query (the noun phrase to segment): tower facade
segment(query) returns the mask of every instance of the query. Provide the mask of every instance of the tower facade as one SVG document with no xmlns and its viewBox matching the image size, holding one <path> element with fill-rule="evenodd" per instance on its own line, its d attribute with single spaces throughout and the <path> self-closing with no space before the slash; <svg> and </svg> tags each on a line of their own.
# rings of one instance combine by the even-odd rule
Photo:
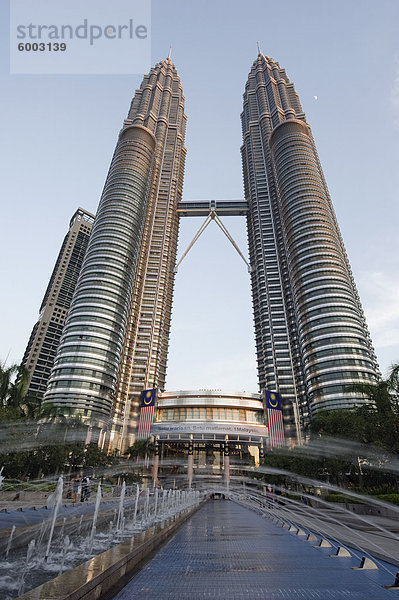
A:
<svg viewBox="0 0 399 600">
<path fill-rule="evenodd" d="M 253 65 L 245 88 L 243 112 L 241 116 L 243 138 L 242 155 L 245 195 L 250 207 L 247 219 L 250 256 L 257 359 L 260 388 L 278 391 L 281 395 L 287 434 L 294 436 L 310 416 L 320 410 L 349 407 L 365 402 L 361 395 L 347 390 L 353 383 L 373 383 L 378 376 L 378 368 L 363 313 L 310 128 L 293 85 L 277 62 L 260 53 Z"/>
<path fill-rule="evenodd" d="M 145 78 L 134 98 L 120 134 L 100 201 L 91 237 L 47 390 L 45 399 L 61 409 L 66 407 L 81 415 L 84 421 L 110 435 L 112 446 L 123 449 L 122 437 L 127 445 L 136 429 L 140 391 L 146 387 L 164 387 L 174 277 L 173 270 L 177 243 L 178 221 L 176 206 L 181 197 L 185 155 L 184 140 L 186 117 L 184 113 L 184 97 L 176 69 L 169 58 L 155 66 Z"/>
<path fill-rule="evenodd" d="M 21 363 L 27 368 L 31 374 L 28 394 L 42 398 L 45 392 L 52 367 L 76 284 L 88 243 L 94 219 L 94 215 L 80 208 L 71 217 L 68 232 L 65 237 L 40 308 L 39 318 L 34 326 Z"/>
<path fill-rule="evenodd" d="M 141 87 L 136 92 L 125 124 L 144 126 L 152 132 L 156 141 L 153 172 L 131 303 L 129 317 L 116 389 L 115 402 L 112 413 L 111 446 L 122 450 L 134 441 L 139 415 L 140 397 L 142 390 L 152 388 L 163 390 L 165 384 L 173 294 L 179 222 L 177 210 L 182 194 L 186 150 L 184 143 L 187 118 L 184 111 L 184 97 L 181 82 L 175 67 L 169 58 L 155 66 L 144 78 Z"/>
</svg>

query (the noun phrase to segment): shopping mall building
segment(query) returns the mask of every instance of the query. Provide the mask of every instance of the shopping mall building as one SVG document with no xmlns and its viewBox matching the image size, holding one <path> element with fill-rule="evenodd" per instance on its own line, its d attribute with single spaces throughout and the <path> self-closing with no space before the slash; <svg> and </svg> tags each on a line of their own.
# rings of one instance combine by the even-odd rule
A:
<svg viewBox="0 0 399 600">
<path fill-rule="evenodd" d="M 205 390 L 162 392 L 158 396 L 155 418 L 150 432 L 156 444 L 156 452 L 159 457 L 156 461 L 159 465 L 159 477 L 164 471 L 182 474 L 187 473 L 189 479 L 193 477 L 226 474 L 226 468 L 242 462 L 258 465 L 268 439 L 268 430 L 265 424 L 265 410 L 260 394 L 240 393 L 229 393 L 218 390 Z"/>
</svg>

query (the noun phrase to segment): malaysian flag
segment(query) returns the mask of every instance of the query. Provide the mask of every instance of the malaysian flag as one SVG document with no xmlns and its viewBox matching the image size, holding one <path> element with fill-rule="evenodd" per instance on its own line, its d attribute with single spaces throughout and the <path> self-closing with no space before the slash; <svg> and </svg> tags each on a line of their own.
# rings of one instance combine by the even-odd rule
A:
<svg viewBox="0 0 399 600">
<path fill-rule="evenodd" d="M 280 401 L 280 395 L 276 392 L 265 391 L 266 411 L 269 435 L 268 444 L 269 448 L 278 447 L 283 446 L 285 442 L 284 437 L 284 432 L 282 412 Z"/>
<path fill-rule="evenodd" d="M 137 440 L 144 440 L 149 438 L 155 410 L 156 389 L 151 389 L 149 390 L 144 390 L 141 394 L 140 414 L 139 419 L 137 436 Z"/>
</svg>

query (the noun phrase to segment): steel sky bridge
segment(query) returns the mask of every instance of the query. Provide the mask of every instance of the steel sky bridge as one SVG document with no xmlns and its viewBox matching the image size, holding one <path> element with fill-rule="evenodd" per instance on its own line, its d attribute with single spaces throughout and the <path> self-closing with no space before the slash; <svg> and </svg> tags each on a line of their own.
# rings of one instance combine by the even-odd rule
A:
<svg viewBox="0 0 399 600">
<path fill-rule="evenodd" d="M 177 212 L 180 217 L 192 217 L 196 216 L 207 217 L 211 211 L 215 211 L 220 216 L 247 216 L 249 209 L 248 202 L 244 200 L 236 200 L 232 201 L 220 200 L 201 200 L 197 201 L 180 202 L 177 207 Z"/>
<path fill-rule="evenodd" d="M 187 248 L 176 265 L 174 272 L 177 273 L 179 265 L 199 238 L 211 221 L 215 222 L 233 246 L 246 265 L 249 273 L 251 273 L 252 268 L 227 229 L 220 219 L 220 216 L 247 216 L 249 211 L 248 201 L 238 200 L 229 201 L 223 200 L 209 200 L 205 201 L 179 202 L 177 209 L 178 217 L 206 217 L 204 221 Z"/>
</svg>

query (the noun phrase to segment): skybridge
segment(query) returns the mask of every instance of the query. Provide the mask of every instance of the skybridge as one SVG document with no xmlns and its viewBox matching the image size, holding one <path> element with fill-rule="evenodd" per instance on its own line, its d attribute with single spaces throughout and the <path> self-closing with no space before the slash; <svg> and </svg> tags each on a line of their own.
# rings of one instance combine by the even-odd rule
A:
<svg viewBox="0 0 399 600">
<path fill-rule="evenodd" d="M 247 267 L 249 273 L 252 271 L 251 267 L 244 255 L 239 248 L 226 227 L 222 222 L 220 217 L 225 216 L 246 216 L 249 211 L 249 206 L 247 201 L 241 200 L 210 200 L 200 201 L 179 202 L 177 209 L 178 217 L 206 217 L 204 221 L 178 262 L 174 270 L 177 273 L 179 265 L 202 234 L 211 222 L 214 221 L 230 242 L 240 256 Z"/>
<path fill-rule="evenodd" d="M 194 201 L 180 202 L 177 207 L 177 212 L 180 217 L 192 217 L 196 216 L 203 217 L 207 217 L 211 211 L 215 211 L 220 216 L 247 216 L 249 209 L 248 202 L 244 200 L 200 200 Z"/>
</svg>

